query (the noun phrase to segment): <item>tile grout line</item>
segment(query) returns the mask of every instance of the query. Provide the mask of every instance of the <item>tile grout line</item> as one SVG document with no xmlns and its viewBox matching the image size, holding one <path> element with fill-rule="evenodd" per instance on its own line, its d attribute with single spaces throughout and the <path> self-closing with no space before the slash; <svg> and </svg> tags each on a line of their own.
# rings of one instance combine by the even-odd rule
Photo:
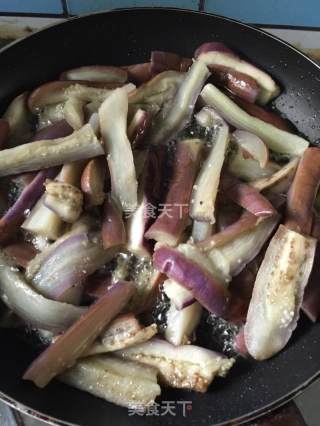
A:
<svg viewBox="0 0 320 426">
<path fill-rule="evenodd" d="M 198 10 L 200 11 L 204 11 L 205 7 L 205 0 L 199 0 L 198 6 Z"/>
<path fill-rule="evenodd" d="M 61 0 L 62 10 L 63 10 L 63 14 L 65 17 L 69 17 L 69 12 L 68 1 L 66 0 Z"/>
</svg>

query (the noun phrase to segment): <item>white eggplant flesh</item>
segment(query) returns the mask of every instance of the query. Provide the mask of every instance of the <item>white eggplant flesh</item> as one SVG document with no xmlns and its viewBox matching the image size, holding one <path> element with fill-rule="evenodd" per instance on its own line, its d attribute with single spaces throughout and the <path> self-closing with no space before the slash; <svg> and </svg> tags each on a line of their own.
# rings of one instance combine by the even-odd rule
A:
<svg viewBox="0 0 320 426">
<path fill-rule="evenodd" d="M 215 204 L 219 186 L 221 173 L 224 162 L 229 141 L 229 129 L 227 124 L 221 117 L 217 116 L 215 112 L 209 108 L 205 108 L 198 114 L 207 113 L 210 123 L 210 127 L 216 127 L 216 135 L 214 143 L 207 158 L 202 166 L 194 184 L 191 205 L 191 218 L 201 221 L 206 221 L 211 223 L 215 223 Z"/>
<path fill-rule="evenodd" d="M 155 367 L 159 370 L 159 377 L 163 383 L 172 387 L 194 390 L 200 392 L 206 392 L 208 387 L 216 376 L 225 377 L 228 372 L 234 363 L 234 359 L 229 359 L 218 353 L 197 346 L 191 345 L 174 346 L 163 340 L 155 338 L 147 342 L 139 345 L 116 352 L 125 359 L 137 361 Z"/>
<path fill-rule="evenodd" d="M 157 382 L 157 369 L 131 361 L 126 361 L 109 356 L 96 356 L 78 361 L 76 365 L 59 377 L 61 381 L 76 388 L 90 393 L 95 396 L 99 397 L 115 404 L 129 408 L 146 408 L 154 403 L 156 397 L 160 395 L 161 389 Z"/>
<path fill-rule="evenodd" d="M 127 129 L 128 97 L 126 90 L 122 89 L 116 89 L 104 102 L 99 109 L 100 127 L 101 135 L 104 142 L 111 178 L 111 187 L 113 195 L 118 199 L 122 207 L 123 211 L 133 212 L 137 206 L 137 182 L 133 155 L 131 145 L 126 133 Z"/>
<path fill-rule="evenodd" d="M 234 276 L 241 272 L 244 267 L 252 260 L 255 258 L 260 251 L 275 228 L 279 221 L 279 216 L 277 215 L 263 220 L 253 229 L 247 232 L 230 242 L 219 248 L 214 248 L 206 253 L 214 265 L 223 269 L 225 273 Z"/>
<path fill-rule="evenodd" d="M 150 133 L 148 137 L 149 143 L 154 145 L 168 142 L 174 138 L 186 125 L 189 121 L 191 117 L 195 103 L 205 82 L 210 75 L 209 71 L 205 64 L 197 60 L 190 68 L 186 75 L 184 80 L 180 86 L 170 106 L 166 108 L 165 114 L 159 114 L 154 124 L 150 129 Z"/>
<path fill-rule="evenodd" d="M 252 158 L 244 158 L 244 154 L 242 150 L 238 148 L 232 153 L 228 159 L 227 165 L 228 171 L 237 177 L 249 182 L 268 178 L 282 169 L 277 163 L 270 161 L 267 164 L 264 168 L 261 167 L 258 161 Z"/>
<path fill-rule="evenodd" d="M 244 329 L 245 344 L 250 355 L 257 360 L 265 360 L 276 354 L 285 347 L 297 325 L 305 287 L 312 269 L 316 246 L 316 239 L 302 235 L 281 225 L 280 226 L 270 243 L 257 275 Z"/>
<path fill-rule="evenodd" d="M 214 108 L 228 123 L 241 130 L 245 130 L 258 136 L 267 144 L 270 149 L 276 152 L 293 156 L 301 156 L 305 150 L 309 145 L 308 141 L 297 135 L 287 132 L 248 114 L 233 102 L 231 99 L 212 84 L 207 84 L 201 92 L 201 97 L 205 104 Z"/>
<path fill-rule="evenodd" d="M 176 346 L 184 345 L 189 344 L 192 342 L 196 327 L 198 326 L 201 317 L 202 309 L 201 305 L 197 302 L 192 303 L 191 305 L 187 306 L 180 310 L 178 310 L 173 302 L 171 302 L 171 306 L 167 312 L 167 323 L 164 335 L 166 340 Z"/>
<path fill-rule="evenodd" d="M 86 308 L 76 307 L 72 305 L 47 299 L 35 291 L 32 287 L 27 284 L 22 275 L 7 256 L 0 252 L 0 295 L 3 302 L 15 313 L 27 323 L 35 327 L 58 332 L 66 330 L 69 327 L 86 312 Z"/>
<path fill-rule="evenodd" d="M 112 352 L 132 346 L 138 344 L 143 343 L 151 339 L 157 332 L 157 324 L 151 324 L 150 326 L 144 327 L 140 326 L 139 330 L 134 329 L 127 328 L 129 329 L 116 330 L 118 331 L 110 333 L 110 328 L 106 330 L 92 346 L 89 350 L 87 350 L 83 356 L 87 356 L 97 354 Z"/>
</svg>

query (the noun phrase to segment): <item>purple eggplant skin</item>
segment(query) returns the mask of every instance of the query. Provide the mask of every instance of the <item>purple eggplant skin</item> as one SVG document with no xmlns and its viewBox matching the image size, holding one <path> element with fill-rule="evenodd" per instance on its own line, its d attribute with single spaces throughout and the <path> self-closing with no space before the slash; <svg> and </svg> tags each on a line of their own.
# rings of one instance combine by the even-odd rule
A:
<svg viewBox="0 0 320 426">
<path fill-rule="evenodd" d="M 262 195 L 254 188 L 242 182 L 231 176 L 226 176 L 222 184 L 221 188 L 225 196 L 248 211 L 254 215 L 262 218 L 272 216 L 276 214 L 277 212 L 267 198 Z"/>
<path fill-rule="evenodd" d="M 154 251 L 153 260 L 155 268 L 192 292 L 195 298 L 204 307 L 210 312 L 222 317 L 226 307 L 228 296 L 227 290 L 207 271 L 202 267 L 190 259 L 189 259 L 176 249 L 166 246 L 162 246 Z"/>
<path fill-rule="evenodd" d="M 122 211 L 117 205 L 111 194 L 108 194 L 105 201 L 104 207 L 104 211 L 102 227 L 102 237 L 103 245 L 104 249 L 122 245 L 126 243 L 126 232 L 122 217 Z"/>
<path fill-rule="evenodd" d="M 44 192 L 45 189 L 44 184 L 46 179 L 54 177 L 58 171 L 55 167 L 38 172 L 29 185 L 27 185 L 15 202 L 0 220 L 0 245 L 7 241 L 10 236 L 15 233 L 24 220 L 26 215 L 32 208 Z"/>
<path fill-rule="evenodd" d="M 135 287 L 131 282 L 119 281 L 113 285 L 111 289 L 94 304 L 90 307 L 86 313 L 40 355 L 31 365 L 24 374 L 23 379 L 33 381 L 38 387 L 42 388 L 46 386 L 54 377 L 73 365 L 85 350 L 89 348 L 94 341 L 108 324 L 125 306 L 134 293 Z"/>
<path fill-rule="evenodd" d="M 312 229 L 313 213 L 313 206 L 320 184 L 320 149 L 316 147 L 311 147 L 306 149 L 300 161 L 293 181 L 288 194 L 287 205 L 286 226 L 303 234 L 310 235 Z"/>
<path fill-rule="evenodd" d="M 190 58 L 181 57 L 180 55 L 171 52 L 159 51 L 151 51 L 151 71 L 153 75 L 169 70 L 173 70 L 182 72 L 186 72 L 192 64 L 192 59 Z"/>
<path fill-rule="evenodd" d="M 221 42 L 206 42 L 199 46 L 196 50 L 194 54 L 194 58 L 198 58 L 201 54 L 213 51 L 224 53 L 226 53 L 233 56 L 233 57 L 238 58 L 238 55 L 237 55 L 229 48 L 223 43 Z"/>
<path fill-rule="evenodd" d="M 32 140 L 34 143 L 34 141 L 43 140 L 50 140 L 63 137 L 70 135 L 74 131 L 72 127 L 68 124 L 66 120 L 62 120 L 56 122 L 37 131 Z"/>
<path fill-rule="evenodd" d="M 173 174 L 166 199 L 165 204 L 170 210 L 164 210 L 151 226 L 145 235 L 147 239 L 152 239 L 166 243 L 174 246 L 179 242 L 180 238 L 188 223 L 189 217 L 189 204 L 193 186 L 199 163 L 202 144 L 199 139 L 191 139 L 178 142 L 173 169 Z"/>
</svg>

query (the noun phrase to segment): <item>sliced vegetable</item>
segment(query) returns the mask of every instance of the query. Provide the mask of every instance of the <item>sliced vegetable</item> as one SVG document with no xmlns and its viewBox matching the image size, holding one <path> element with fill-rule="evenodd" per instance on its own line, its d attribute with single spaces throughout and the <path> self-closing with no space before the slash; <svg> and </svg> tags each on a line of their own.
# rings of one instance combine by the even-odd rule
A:
<svg viewBox="0 0 320 426">
<path fill-rule="evenodd" d="M 65 104 L 63 109 L 64 117 L 67 122 L 74 130 L 78 130 L 84 125 L 85 121 L 84 111 L 85 101 L 81 99 L 79 99 L 75 97 L 70 97 L 70 98 L 66 100 Z"/>
<path fill-rule="evenodd" d="M 307 149 L 304 153 L 299 164 L 292 184 L 288 195 L 287 206 L 287 215 L 286 226 L 298 232 L 310 235 L 312 225 L 313 215 L 312 211 L 314 202 L 317 194 L 320 183 L 320 149 L 313 147 Z"/>
<path fill-rule="evenodd" d="M 87 102 L 91 102 L 95 100 L 103 102 L 107 96 L 111 93 L 110 89 L 91 87 L 89 86 L 94 86 L 94 83 L 90 84 L 90 82 L 83 84 L 73 81 L 51 81 L 53 82 L 46 83 L 40 86 L 31 93 L 28 99 L 28 105 L 31 112 L 35 113 L 45 106 L 57 104 L 68 101 L 69 99 L 74 98 Z"/>
<path fill-rule="evenodd" d="M 217 128 L 216 132 L 215 140 L 208 156 L 203 164 L 195 182 L 191 203 L 191 218 L 201 221 L 206 221 L 211 223 L 215 223 L 215 205 L 220 179 L 221 172 L 225 157 L 229 141 L 229 130 L 227 125 L 224 120 L 215 113 L 215 111 L 209 108 L 203 108 L 196 117 L 198 123 L 207 128 Z"/>
<path fill-rule="evenodd" d="M 161 389 L 157 382 L 157 369 L 135 362 L 122 360 L 115 357 L 105 356 L 95 356 L 77 362 L 75 366 L 65 372 L 59 379 L 65 383 L 116 404 L 122 406 L 132 409 L 136 408 L 140 410 L 146 408 L 154 403 L 155 399 L 161 393 Z"/>
<path fill-rule="evenodd" d="M 305 290 L 303 298 L 302 309 L 303 311 L 312 322 L 316 322 L 320 315 L 320 285 L 319 281 L 320 265 L 320 259 L 319 242 L 318 244 L 314 259 L 312 270 L 307 284 Z"/>
<path fill-rule="evenodd" d="M 292 126 L 283 118 L 280 115 L 266 109 L 258 105 L 248 101 L 243 98 L 230 94 L 235 103 L 250 115 L 251 115 L 282 130 L 289 132 L 292 132 Z"/>
<path fill-rule="evenodd" d="M 41 198 L 32 210 L 27 218 L 22 225 L 22 228 L 31 233 L 36 235 L 40 235 L 50 239 L 51 240 L 56 240 L 61 234 L 64 227 L 64 223 L 58 214 L 46 207 L 44 203 L 46 197 L 42 196 Z M 83 161 L 76 161 L 78 162 L 67 163 L 63 166 L 59 174 L 56 178 L 59 182 L 63 182 L 70 185 L 79 186 L 79 181 L 84 165 Z"/>
<path fill-rule="evenodd" d="M 116 67 L 110 66 L 92 65 L 90 66 L 84 66 L 77 68 L 68 70 L 63 72 L 60 76 L 60 80 L 73 80 L 92 81 L 96 82 L 117 83 L 121 83 L 123 84 L 127 82 L 128 76 L 127 72 L 123 69 Z"/>
<path fill-rule="evenodd" d="M 172 104 L 167 109 L 164 114 L 157 117 L 155 122 L 150 131 L 148 139 L 150 144 L 156 144 L 169 142 L 171 140 L 184 128 L 191 118 L 192 113 L 197 99 L 204 84 L 210 74 L 206 66 L 201 61 L 195 61 L 186 75 L 174 98 Z"/>
<path fill-rule="evenodd" d="M 207 105 L 212 107 L 230 124 L 239 129 L 248 131 L 260 137 L 268 146 L 273 151 L 294 156 L 301 156 L 309 144 L 306 140 L 301 137 L 279 129 L 276 127 L 259 119 L 249 115 L 218 89 L 211 84 L 207 84 L 201 92 L 201 98 Z"/>
<path fill-rule="evenodd" d="M 145 234 L 151 222 L 156 216 L 155 208 L 150 202 L 145 192 L 143 190 L 139 190 L 138 199 L 138 206 L 134 213 L 129 217 L 126 223 L 127 237 L 128 238 L 127 245 L 128 250 L 138 256 L 145 258 L 150 258 L 151 252 L 151 246 L 150 242 L 145 238 Z"/>
<path fill-rule="evenodd" d="M 281 168 L 277 163 L 270 161 L 268 163 L 264 168 L 261 168 L 259 162 L 245 155 L 244 151 L 233 146 L 235 148 L 232 152 L 228 158 L 228 171 L 239 178 L 249 182 L 270 177 L 272 175 L 281 170 Z"/>
<path fill-rule="evenodd" d="M 77 320 L 86 310 L 86 308 L 78 307 L 64 303 L 47 299 L 35 291 L 32 287 L 27 284 L 22 275 L 9 258 L 2 252 L 0 252 L 0 293 L 2 301 L 15 313 L 26 322 L 34 327 L 47 330 L 51 330 L 55 332 L 60 332 L 66 329 Z"/>
<path fill-rule="evenodd" d="M 30 141 L 32 134 L 32 124 L 31 115 L 28 109 L 27 102 L 28 97 L 28 93 L 25 92 L 15 98 L 9 105 L 3 117 L 7 121 L 9 125 L 9 138 L 6 144 L 6 148 L 10 148 Z"/>
<path fill-rule="evenodd" d="M 100 107 L 99 112 L 101 134 L 104 142 L 111 178 L 111 185 L 112 193 L 119 201 L 124 211 L 134 211 L 137 206 L 137 182 L 131 146 L 126 133 L 127 125 L 128 101 L 128 96 L 124 89 L 116 89 Z"/>
<path fill-rule="evenodd" d="M 36 256 L 38 252 L 35 247 L 31 244 L 27 242 L 18 242 L 9 245 L 3 248 L 4 253 L 10 258 L 12 259 L 15 264 L 21 267 L 26 268 L 31 260 Z"/>
<path fill-rule="evenodd" d="M 221 42 L 208 42 L 200 46 L 195 53 L 195 57 L 205 63 L 210 67 L 222 66 L 230 68 L 234 71 L 245 74 L 253 78 L 257 82 L 260 87 L 260 93 L 258 99 L 261 104 L 266 104 L 280 93 L 280 89 L 270 75 L 251 64 L 241 59 L 231 50 Z"/>
<path fill-rule="evenodd" d="M 23 379 L 32 381 L 39 387 L 44 387 L 56 376 L 60 374 L 65 370 L 75 364 L 77 360 L 92 344 L 97 337 L 108 324 L 125 306 L 133 294 L 134 286 L 128 282 L 118 282 L 107 293 L 88 309 L 88 311 L 71 327 L 43 352 L 31 365 L 24 374 Z"/>
<path fill-rule="evenodd" d="M 272 233 L 278 223 L 280 218 L 279 215 L 275 215 L 263 220 L 253 229 L 239 236 L 239 237 L 219 248 L 215 248 L 208 252 L 208 255 L 211 260 L 217 267 L 222 269 L 224 273 L 233 276 L 241 272 L 245 266 L 255 258 Z"/>
<path fill-rule="evenodd" d="M 167 195 L 165 200 L 164 207 L 160 215 L 147 231 L 145 235 L 146 239 L 151 239 L 171 245 L 176 245 L 179 241 L 188 223 L 189 204 L 193 185 L 199 164 L 202 141 L 198 139 L 187 139 L 177 143 L 175 155 L 173 163 L 173 171 Z"/>
<path fill-rule="evenodd" d="M 81 177 L 81 189 L 84 194 L 85 200 L 85 206 L 89 209 L 96 206 L 103 204 L 105 197 L 104 186 L 106 174 L 106 163 L 104 157 L 99 157 L 93 159 L 89 161 L 84 169 L 83 173 Z"/>
<path fill-rule="evenodd" d="M 150 67 L 150 63 L 146 63 L 136 64 L 125 66 L 123 66 L 122 69 L 126 70 L 128 74 L 128 80 L 133 83 L 139 85 L 148 82 L 151 78 L 152 80 L 152 75 Z"/>
<path fill-rule="evenodd" d="M 62 233 L 64 229 L 64 224 L 61 218 L 53 211 L 48 208 L 44 205 L 44 196 L 42 196 L 33 208 L 21 226 L 22 229 L 29 232 L 34 235 L 43 237 L 52 240 L 56 240 Z"/>
<path fill-rule="evenodd" d="M 165 105 L 172 100 L 177 91 L 179 86 L 185 78 L 185 74 L 174 71 L 166 71 L 159 74 L 146 83 L 139 87 L 129 95 L 129 108 L 132 115 L 140 108 L 149 112 L 152 116 L 159 112 Z"/>
<path fill-rule="evenodd" d="M 296 327 L 303 298 L 304 290 L 311 272 L 316 246 L 316 240 L 312 238 L 303 236 L 281 224 L 270 243 L 263 261 L 257 275 L 244 329 L 245 343 L 250 355 L 257 360 L 263 360 L 269 358 L 281 350 L 287 343 Z"/>
<path fill-rule="evenodd" d="M 212 248 L 222 246 L 233 241 L 235 239 L 241 235 L 255 228 L 261 220 L 258 216 L 256 216 L 249 212 L 245 211 L 242 215 L 239 220 L 238 220 L 221 231 L 195 244 L 204 251 L 212 250 Z"/>
<path fill-rule="evenodd" d="M 182 310 L 187 307 L 194 303 L 195 303 L 195 299 L 192 292 L 191 292 L 184 287 L 173 280 L 168 279 L 163 282 L 163 291 L 172 302 L 175 306 L 177 310 Z"/>
<path fill-rule="evenodd" d="M 267 147 L 261 139 L 257 136 L 253 134 L 243 130 L 236 130 L 232 135 L 232 139 L 245 153 L 247 155 L 251 157 L 259 162 L 261 168 L 265 168 L 267 166 L 269 159 L 269 152 Z"/>
<path fill-rule="evenodd" d="M 134 115 L 131 121 L 127 131 L 129 139 L 134 149 L 143 149 L 145 146 L 145 142 L 147 133 L 151 125 L 151 117 L 150 113 L 139 108 Z"/>
<path fill-rule="evenodd" d="M 169 343 L 155 338 L 150 341 L 118 352 L 123 358 L 133 360 L 139 360 L 141 363 L 156 367 L 159 371 L 161 381 L 170 386 L 177 388 L 191 389 L 200 392 L 206 392 L 208 387 L 216 376 L 225 377 L 228 372 L 234 363 L 234 359 L 229 359 L 215 352 L 193 345 L 174 346 Z"/>
<path fill-rule="evenodd" d="M 55 300 L 78 304 L 80 300 L 83 290 L 82 286 L 87 277 L 113 258 L 115 253 L 113 250 L 104 250 L 101 239 L 97 233 L 71 233 L 68 238 L 62 239 L 61 244 L 57 245 L 54 250 L 49 250 L 47 257 L 41 256 L 41 265 L 32 278 L 32 284 L 40 293 Z M 26 275 L 30 276 L 30 269 Z M 39 261 L 36 258 L 35 262 Z"/>
<path fill-rule="evenodd" d="M 195 220 L 193 223 L 192 234 L 192 238 L 194 243 L 197 243 L 206 239 L 211 235 L 213 230 L 213 226 L 212 224 L 208 222 L 204 222 Z"/>
<path fill-rule="evenodd" d="M 91 126 L 87 124 L 77 131 L 66 137 L 55 139 L 49 143 L 46 141 L 38 141 L 8 149 L 1 151 L 0 164 L 0 176 L 16 174 L 28 171 L 37 170 L 63 164 L 68 162 L 95 157 L 104 153 L 103 149 L 99 141 L 96 137 Z"/>
<path fill-rule="evenodd" d="M 29 185 L 27 185 L 15 202 L 0 219 L 0 242 L 3 242 L 16 233 L 18 228 L 24 220 L 26 215 L 30 214 L 30 210 L 44 191 L 44 185 L 46 178 L 55 176 L 55 169 L 48 169 L 38 173 L 34 178 Z"/>
<path fill-rule="evenodd" d="M 235 178 L 231 176 L 224 176 L 220 189 L 227 199 L 228 198 L 248 211 L 254 215 L 262 218 L 274 215 L 276 212 L 269 200 L 252 187 L 246 184 L 241 182 Z"/>
<path fill-rule="evenodd" d="M 55 122 L 55 123 L 42 128 L 36 132 L 36 133 L 32 139 L 32 141 L 50 140 L 68 136 L 72 133 L 73 133 L 73 129 L 68 123 L 66 120 L 62 120 Z"/>
<path fill-rule="evenodd" d="M 106 330 L 98 339 L 84 354 L 84 356 L 111 352 L 135 345 L 136 344 L 142 343 L 152 338 L 157 332 L 157 328 L 156 323 L 144 328 L 135 317 L 133 314 L 125 314 L 127 315 L 122 315 L 114 319 L 107 328 Z"/>
<path fill-rule="evenodd" d="M 171 52 L 159 51 L 151 51 L 151 63 L 150 65 L 152 74 L 157 74 L 169 70 L 173 70 L 177 71 L 186 72 L 192 64 L 192 58 L 185 58 Z"/>
<path fill-rule="evenodd" d="M 255 79 L 243 73 L 236 71 L 229 67 L 218 65 L 214 66 L 208 66 L 212 74 L 211 80 L 218 86 L 227 88 L 230 91 L 250 103 L 254 103 L 257 99 L 259 97 L 260 89 Z"/>
<path fill-rule="evenodd" d="M 67 183 L 49 180 L 46 180 L 45 186 L 46 190 L 44 200 L 44 205 L 59 216 L 62 220 L 68 223 L 74 223 L 80 216 L 82 211 L 83 199 L 83 195 L 81 191 L 76 187 Z"/>
<path fill-rule="evenodd" d="M 102 239 L 104 248 L 107 249 L 111 247 L 118 247 L 126 243 L 126 232 L 123 221 L 122 216 L 121 210 L 116 202 L 113 198 L 111 194 L 108 194 L 104 204 L 104 208 L 102 228 Z"/>
<path fill-rule="evenodd" d="M 267 177 L 263 177 L 249 183 L 250 185 L 259 191 L 266 190 L 264 189 L 269 189 L 273 192 L 282 192 L 286 193 L 289 188 L 292 181 L 296 172 L 297 167 L 300 159 L 296 157 L 291 160 L 285 165 L 279 169 L 279 170 Z"/>
<path fill-rule="evenodd" d="M 72 235 L 82 234 L 86 233 L 93 232 L 95 226 L 94 219 L 90 217 L 83 215 L 76 223 L 72 225 L 71 230 L 67 232 L 57 240 L 51 244 L 47 244 L 45 247 L 41 247 L 40 253 L 29 263 L 27 268 L 25 272 L 26 277 L 30 282 L 39 270 L 42 266 L 43 263 L 47 260 L 48 256 L 52 254 L 57 248 L 60 244 L 66 240 Z"/>
<path fill-rule="evenodd" d="M 193 296 L 198 300 L 201 305 L 211 312 L 217 315 L 222 315 L 226 306 L 227 294 L 225 289 L 215 278 L 212 274 L 177 250 L 167 246 L 160 246 L 154 253 L 153 260 L 154 266 L 163 273 L 192 292 Z"/>
<path fill-rule="evenodd" d="M 304 297 L 302 307 L 302 309 L 311 321 L 316 322 L 320 314 L 320 289 L 319 282 L 320 260 L 319 251 L 320 229 L 320 221 L 318 216 L 314 213 L 314 217 L 311 236 L 317 239 L 317 245 L 314 262 L 311 274 L 307 285 L 305 289 Z"/>
<path fill-rule="evenodd" d="M 200 321 L 202 310 L 201 305 L 197 302 L 196 302 L 180 310 L 177 309 L 174 303 L 172 303 L 166 315 L 167 317 L 167 323 L 164 335 L 166 340 L 170 343 L 176 346 L 185 345 L 190 344 L 193 339 L 195 330 L 198 325 Z"/>
</svg>

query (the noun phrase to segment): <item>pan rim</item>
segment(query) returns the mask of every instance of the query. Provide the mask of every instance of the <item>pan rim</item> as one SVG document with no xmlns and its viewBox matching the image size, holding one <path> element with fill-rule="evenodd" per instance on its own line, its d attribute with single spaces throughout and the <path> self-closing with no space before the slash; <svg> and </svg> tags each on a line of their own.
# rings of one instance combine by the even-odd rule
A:
<svg viewBox="0 0 320 426">
<path fill-rule="evenodd" d="M 14 41 L 5 46 L 0 49 L 0 55 L 17 44 L 21 43 L 31 38 L 41 36 L 42 32 L 48 31 L 53 28 L 65 25 L 75 20 L 83 20 L 98 15 L 108 15 L 116 13 L 129 13 L 133 11 L 142 11 L 140 12 L 151 11 L 156 13 L 159 11 L 173 12 L 183 14 L 204 15 L 235 24 L 240 27 L 252 30 L 285 46 L 306 60 L 311 64 L 320 72 L 320 65 L 303 52 L 294 46 L 274 35 L 254 25 L 249 24 L 224 16 L 207 12 L 173 7 L 132 7 L 130 8 L 118 8 L 107 10 L 88 13 L 78 16 L 73 16 L 66 18 L 61 15 L 61 20 L 52 23 L 20 39 Z M 224 422 L 214 424 L 211 426 L 226 426 L 234 422 L 241 424 L 258 418 L 282 406 L 300 394 L 320 377 L 320 368 L 315 374 L 291 391 L 271 403 L 244 415 Z M 21 403 L 14 398 L 1 391 L 0 392 L 0 400 L 7 404 L 21 413 L 42 421 L 53 426 L 79 426 L 75 423 L 71 423 L 43 413 L 25 404 Z"/>
</svg>

